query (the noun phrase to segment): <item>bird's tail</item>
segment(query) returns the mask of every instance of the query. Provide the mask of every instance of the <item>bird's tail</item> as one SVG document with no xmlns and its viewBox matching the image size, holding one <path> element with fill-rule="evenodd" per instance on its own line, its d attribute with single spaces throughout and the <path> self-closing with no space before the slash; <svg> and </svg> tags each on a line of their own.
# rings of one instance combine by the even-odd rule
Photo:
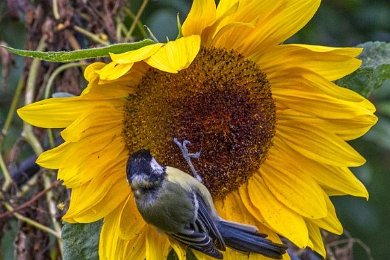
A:
<svg viewBox="0 0 390 260">
<path fill-rule="evenodd" d="M 283 254 L 286 252 L 287 247 L 282 244 L 277 244 L 266 238 L 266 235 L 259 233 L 257 229 L 253 226 L 247 225 L 243 225 L 238 223 L 221 220 L 217 225 L 220 232 L 227 246 L 242 252 L 251 252 L 258 253 L 271 258 L 277 259 L 281 259 Z"/>
</svg>

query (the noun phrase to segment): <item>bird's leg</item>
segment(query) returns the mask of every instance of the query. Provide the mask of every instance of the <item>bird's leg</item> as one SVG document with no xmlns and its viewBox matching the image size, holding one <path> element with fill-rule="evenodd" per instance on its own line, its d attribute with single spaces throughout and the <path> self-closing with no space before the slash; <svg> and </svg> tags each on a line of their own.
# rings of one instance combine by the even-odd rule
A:
<svg viewBox="0 0 390 260">
<path fill-rule="evenodd" d="M 181 151 L 184 158 L 188 164 L 191 170 L 194 177 L 200 182 L 202 182 L 202 178 L 201 177 L 197 172 L 191 161 L 191 157 L 192 158 L 198 159 L 200 156 L 200 151 L 195 153 L 189 153 L 187 146 L 189 144 L 191 144 L 191 142 L 187 140 L 184 140 L 182 144 L 177 138 L 174 138 L 173 140 L 176 145 L 178 146 Z"/>
</svg>

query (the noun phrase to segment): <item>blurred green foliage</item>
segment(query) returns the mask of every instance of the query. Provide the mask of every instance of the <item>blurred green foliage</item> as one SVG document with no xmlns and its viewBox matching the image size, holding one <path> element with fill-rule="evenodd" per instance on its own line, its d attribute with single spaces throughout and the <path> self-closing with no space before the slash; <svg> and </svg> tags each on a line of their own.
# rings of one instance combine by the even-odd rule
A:
<svg viewBox="0 0 390 260">
<path fill-rule="evenodd" d="M 339 197 L 334 199 L 338 214 L 346 230 L 354 237 L 358 238 L 368 245 L 372 252 L 374 259 L 390 259 L 390 253 L 387 240 L 390 235 L 390 203 L 387 186 L 390 181 L 390 162 L 389 158 L 390 146 L 390 80 L 387 80 L 381 88 L 373 92 L 370 98 L 378 108 L 379 123 L 362 139 L 352 142 L 353 146 L 357 148 L 367 160 L 367 164 L 353 171 L 366 185 L 370 193 L 370 198 L 368 202 L 362 199 L 347 197 Z M 340 46 L 352 46 L 369 41 L 390 41 L 390 2 L 386 0 L 324 0 L 318 12 L 309 24 L 287 42 Z M 176 17 L 178 13 L 182 22 L 191 5 L 191 1 L 151 0 L 142 16 L 141 21 L 148 26 L 153 33 L 159 40 L 173 39 L 177 36 Z M 26 32 L 19 20 L 11 18 L 7 15 L 5 8 L 5 1 L 0 1 L 0 40 L 15 48 L 24 48 L 24 44 Z M 17 82 L 21 74 L 23 66 L 23 58 L 14 56 L 14 64 L 7 82 L 8 88 L 0 90 L 0 124 L 4 124 L 4 119 L 11 101 Z M 4 152 L 19 137 L 20 119 L 15 120 L 3 148 Z M 129 0 L 131 8 L 135 14 L 141 4 L 141 0 Z M 355 253 L 355 259 L 367 259 L 365 253 L 356 246 Z M 141 32 L 136 30 L 136 34 L 141 38 Z"/>
</svg>

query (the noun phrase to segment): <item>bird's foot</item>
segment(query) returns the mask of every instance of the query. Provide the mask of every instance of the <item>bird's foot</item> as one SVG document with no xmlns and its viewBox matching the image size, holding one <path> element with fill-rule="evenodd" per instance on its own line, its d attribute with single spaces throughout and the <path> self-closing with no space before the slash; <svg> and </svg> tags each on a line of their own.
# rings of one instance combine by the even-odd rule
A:
<svg viewBox="0 0 390 260">
<path fill-rule="evenodd" d="M 185 140 L 181 143 L 177 138 L 174 138 L 173 140 L 176 145 L 178 146 L 181 151 L 183 156 L 190 168 L 194 177 L 200 182 L 202 182 L 202 178 L 201 177 L 197 172 L 194 167 L 191 161 L 191 159 L 197 159 L 200 157 L 201 153 L 200 151 L 195 153 L 189 153 L 187 146 L 189 144 L 191 144 L 191 142 L 187 140 Z"/>
</svg>

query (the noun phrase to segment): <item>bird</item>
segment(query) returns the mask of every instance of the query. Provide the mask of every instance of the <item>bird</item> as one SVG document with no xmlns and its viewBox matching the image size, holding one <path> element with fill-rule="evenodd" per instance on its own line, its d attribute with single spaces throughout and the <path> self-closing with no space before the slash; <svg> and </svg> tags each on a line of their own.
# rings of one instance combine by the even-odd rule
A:
<svg viewBox="0 0 390 260">
<path fill-rule="evenodd" d="M 281 259 L 286 252 L 287 248 L 284 244 L 275 243 L 266 238 L 265 234 L 260 233 L 256 227 L 250 225 L 238 223 L 222 219 L 218 214 L 214 206 L 211 194 L 205 186 L 196 178 L 174 167 L 161 165 L 151 154 L 149 150 L 142 149 L 132 154 L 127 161 L 126 170 L 127 179 L 134 195 L 135 202 L 139 212 L 145 221 L 159 230 L 165 233 L 171 238 L 190 248 L 201 252 L 216 259 L 224 259 L 221 251 L 225 251 L 227 247 L 246 253 L 258 253 L 273 259 Z"/>
</svg>

